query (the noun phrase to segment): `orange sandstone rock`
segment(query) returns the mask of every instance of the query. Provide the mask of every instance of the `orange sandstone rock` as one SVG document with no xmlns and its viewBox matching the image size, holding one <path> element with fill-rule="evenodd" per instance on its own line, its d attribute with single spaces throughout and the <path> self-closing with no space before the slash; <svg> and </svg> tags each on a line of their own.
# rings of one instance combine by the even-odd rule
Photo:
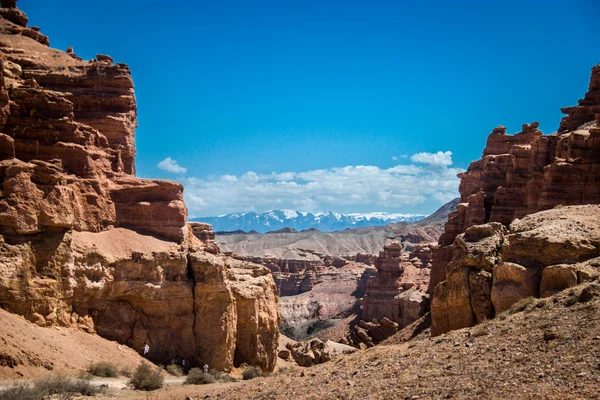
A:
<svg viewBox="0 0 600 400">
<path fill-rule="evenodd" d="M 0 12 L 0 199 L 0 306 L 40 325 L 73 326 L 140 349 L 146 341 L 150 344 L 152 360 L 165 362 L 179 356 L 193 363 L 206 363 L 212 368 L 227 370 L 244 362 L 269 371 L 274 368 L 277 348 L 279 319 L 276 286 L 267 267 L 220 256 L 210 226 L 186 225 L 187 212 L 181 183 L 135 178 L 135 151 L 136 105 L 129 68 L 124 64 L 113 64 L 111 57 L 98 55 L 96 60 L 84 62 L 71 53 L 49 48 L 47 38 L 36 29 L 26 27 L 27 19 L 15 6 L 16 1 L 2 1 Z"/>
</svg>

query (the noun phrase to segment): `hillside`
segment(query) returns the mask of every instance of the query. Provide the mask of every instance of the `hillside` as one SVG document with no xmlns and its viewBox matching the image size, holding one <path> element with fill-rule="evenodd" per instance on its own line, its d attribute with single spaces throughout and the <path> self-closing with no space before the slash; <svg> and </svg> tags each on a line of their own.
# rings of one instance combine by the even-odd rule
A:
<svg viewBox="0 0 600 400">
<path fill-rule="evenodd" d="M 26 320 L 22 317 L 0 309 L 0 381 L 6 381 L 23 377 L 41 376 L 54 373 L 64 375 L 77 375 L 84 370 L 93 362 L 107 361 L 112 363 L 120 368 L 134 369 L 142 361 L 142 357 L 134 350 L 117 342 L 104 339 L 97 335 L 87 333 L 75 328 L 59 327 L 40 327 Z"/>
<path fill-rule="evenodd" d="M 215 217 L 207 217 L 191 218 L 190 221 L 207 223 L 212 225 L 214 230 L 218 232 L 253 231 L 264 233 L 290 228 L 300 231 L 304 230 L 315 229 L 326 232 L 369 226 L 381 226 L 392 223 L 401 222 L 411 222 L 419 220 L 426 216 L 419 214 L 393 214 L 380 212 L 361 214 L 357 213 L 345 214 L 334 212 L 310 213 L 291 210 L 272 210 L 262 213 L 249 212 L 228 214 Z"/>
<path fill-rule="evenodd" d="M 600 380 L 600 282 L 596 281 L 566 291 L 547 299 L 527 299 L 497 318 L 479 326 L 457 330 L 432 339 L 427 331 L 405 343 L 402 331 L 381 345 L 313 367 L 275 376 L 225 385 L 220 384 L 191 387 L 171 387 L 154 394 L 155 399 L 190 398 L 249 399 L 443 399 L 597 399 Z M 118 399 L 136 399 L 144 397 L 128 391 L 120 391 Z"/>
<path fill-rule="evenodd" d="M 293 233 L 247 234 L 218 234 L 216 240 L 223 251 L 245 256 L 264 257 L 273 257 L 283 259 L 298 259 L 319 261 L 323 256 L 353 256 L 358 253 L 369 254 L 377 254 L 389 240 L 398 240 L 409 243 L 436 242 L 443 229 L 447 216 L 456 206 L 458 199 L 444 205 L 433 214 L 420 221 L 405 223 L 396 223 L 378 227 L 365 227 L 334 232 L 309 231 Z"/>
</svg>

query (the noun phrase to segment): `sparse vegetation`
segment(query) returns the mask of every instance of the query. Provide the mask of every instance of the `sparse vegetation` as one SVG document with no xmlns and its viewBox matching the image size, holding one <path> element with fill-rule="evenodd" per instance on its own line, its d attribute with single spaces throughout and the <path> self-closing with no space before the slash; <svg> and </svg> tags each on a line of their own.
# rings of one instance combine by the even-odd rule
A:
<svg viewBox="0 0 600 400">
<path fill-rule="evenodd" d="M 242 376 L 244 380 L 248 380 L 256 378 L 261 376 L 262 372 L 260 368 L 255 366 L 248 366 L 243 369 Z"/>
<path fill-rule="evenodd" d="M 88 371 L 91 375 L 99 377 L 113 378 L 119 376 L 119 372 L 117 367 L 113 364 L 106 362 L 102 361 L 102 362 L 93 363 L 88 367 Z"/>
<path fill-rule="evenodd" d="M 200 385 L 214 383 L 216 380 L 214 376 L 208 373 L 204 373 L 200 368 L 192 368 L 188 373 L 186 380 L 185 379 L 184 384 L 189 384 Z"/>
<path fill-rule="evenodd" d="M 81 396 L 93 396 L 104 393 L 106 389 L 92 385 L 89 381 L 85 380 L 54 376 L 37 380 L 30 384 L 23 383 L 9 388 L 2 392 L 0 397 L 4 400 L 38 400 L 48 398 L 54 398 L 66 400 Z"/>
<path fill-rule="evenodd" d="M 120 371 L 120 375 L 126 377 L 131 378 L 133 374 L 133 372 L 131 368 L 127 367 L 122 367 Z"/>
<path fill-rule="evenodd" d="M 78 379 L 86 380 L 90 380 L 94 378 L 95 376 L 91 374 L 86 370 L 87 371 L 81 371 L 77 376 Z"/>
<path fill-rule="evenodd" d="M 486 336 L 490 334 L 489 328 L 490 324 L 487 320 L 472 328 L 470 333 L 472 337 L 477 337 Z"/>
<path fill-rule="evenodd" d="M 212 374 L 217 381 L 224 382 L 236 382 L 238 379 L 235 378 L 226 373 L 217 371 L 213 371 Z"/>
<path fill-rule="evenodd" d="M 179 365 L 174 363 L 170 363 L 166 368 L 167 372 L 168 372 L 172 375 L 177 376 L 183 376 L 184 374 L 182 367 Z"/>
<path fill-rule="evenodd" d="M 577 296 L 573 295 L 571 295 L 565 299 L 564 304 L 566 307 L 570 307 L 576 304 L 577 304 L 578 300 Z"/>
<path fill-rule="evenodd" d="M 534 306 L 533 302 L 534 303 L 535 299 L 532 297 L 526 297 L 528 298 L 521 299 L 511 306 L 511 307 L 508 311 L 509 315 L 512 315 L 521 312 L 522 312 L 529 308 L 527 307 Z"/>
<path fill-rule="evenodd" d="M 138 390 L 154 390 L 158 389 L 162 387 L 164 383 L 164 379 L 161 372 L 160 368 L 152 368 L 147 362 L 142 362 L 136 369 L 130 381 L 134 388 Z"/>
</svg>

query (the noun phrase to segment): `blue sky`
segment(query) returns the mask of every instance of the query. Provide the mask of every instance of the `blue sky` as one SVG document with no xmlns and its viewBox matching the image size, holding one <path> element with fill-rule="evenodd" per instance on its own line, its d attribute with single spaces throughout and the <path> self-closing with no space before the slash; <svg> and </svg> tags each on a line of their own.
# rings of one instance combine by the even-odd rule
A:
<svg viewBox="0 0 600 400">
<path fill-rule="evenodd" d="M 509 132 L 519 132 L 521 124 L 538 120 L 544 133 L 555 132 L 561 117 L 559 108 L 576 104 L 587 88 L 590 68 L 600 61 L 600 5 L 595 1 L 338 1 L 209 1 L 107 0 L 99 2 L 68 0 L 19 0 L 19 5 L 50 39 L 52 47 L 63 49 L 73 45 L 76 54 L 88 59 L 101 52 L 130 65 L 136 87 L 139 125 L 136 135 L 138 176 L 149 178 L 173 179 L 182 182 L 191 216 L 204 216 L 239 211 L 290 208 L 305 211 L 369 212 L 374 211 L 429 213 L 457 193 L 458 179 L 454 175 L 480 156 L 487 136 L 496 125 L 507 125 Z"/>
</svg>

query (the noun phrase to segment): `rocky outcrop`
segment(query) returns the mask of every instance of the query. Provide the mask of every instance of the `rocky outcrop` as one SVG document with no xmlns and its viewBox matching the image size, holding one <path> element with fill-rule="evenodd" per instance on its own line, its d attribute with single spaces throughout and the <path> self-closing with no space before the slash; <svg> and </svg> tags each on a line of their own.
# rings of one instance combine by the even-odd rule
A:
<svg viewBox="0 0 600 400">
<path fill-rule="evenodd" d="M 348 344 L 360 349 L 364 349 L 375 346 L 375 345 L 396 334 L 399 330 L 399 325 L 385 317 L 383 317 L 380 321 L 374 320 L 367 322 L 363 320 L 359 320 L 357 324 L 350 326 L 345 337 L 340 341 L 344 344 Z"/>
<path fill-rule="evenodd" d="M 324 342 L 316 338 L 306 342 L 290 343 L 286 345 L 287 349 L 290 351 L 291 355 L 299 366 L 308 367 L 327 362 L 341 355 L 355 353 L 357 349 L 347 345 L 330 341 Z"/>
<path fill-rule="evenodd" d="M 364 297 L 361 303 L 361 319 L 365 321 L 381 320 L 385 317 L 398 324 L 401 329 L 418 319 L 427 311 L 429 297 L 426 293 L 429 281 L 432 251 L 431 246 L 427 245 L 417 245 L 408 256 L 402 254 L 402 245 L 398 242 L 390 242 L 381 252 L 375 263 L 377 273 L 375 277 L 368 281 Z"/>
<path fill-rule="evenodd" d="M 453 246 L 454 257 L 448 267 L 446 280 L 436 286 L 431 304 L 432 324 L 432 335 L 436 335 L 455 329 L 472 326 L 507 310 L 520 300 L 530 297 L 547 297 L 565 289 L 600 277 L 600 205 L 595 205 L 560 207 L 532 214 L 512 222 L 508 229 L 502 224 L 496 222 L 472 226 L 456 237 Z"/>
<path fill-rule="evenodd" d="M 146 340 L 151 348 L 150 358 L 156 361 L 166 361 L 178 356 L 193 362 L 207 362 L 212 368 L 226 370 L 244 362 L 273 370 L 276 358 L 279 319 L 275 284 L 267 268 L 220 255 L 210 226 L 200 224 L 186 225 L 187 210 L 183 200 L 183 186 L 174 182 L 135 178 L 135 151 L 136 105 L 129 68 L 102 54 L 87 63 L 68 53 L 49 48 L 47 39 L 36 29 L 26 27 L 27 19 L 15 6 L 15 2 L 4 2 L 0 15 L 0 100 L 0 306 L 42 326 L 55 325 L 78 327 L 139 349 Z"/>
<path fill-rule="evenodd" d="M 440 249 L 435 253 L 431 276 L 430 291 L 446 278 L 446 271 L 452 258 L 452 245 L 456 237 L 474 225 L 497 222 L 506 226 L 514 220 L 536 212 L 562 205 L 600 204 L 600 94 L 600 65 L 593 67 L 588 91 L 578 106 L 561 109 L 566 115 L 561 122 L 558 132 L 544 136 L 536 123 L 522 125 L 522 131 L 514 135 L 507 135 L 504 127 L 495 128 L 489 136 L 481 159 L 471 163 L 467 171 L 459 175 L 461 182 L 459 190 L 461 195 L 457 210 L 449 215 L 444 234 L 439 239 Z"/>
<path fill-rule="evenodd" d="M 245 256 L 231 255 L 239 260 L 245 260 L 266 266 L 272 272 L 278 291 L 279 296 L 283 297 L 288 296 L 293 296 L 310 291 L 318 281 L 318 277 L 327 269 L 322 260 L 307 260 L 281 259 L 267 256 L 263 257 Z"/>
<path fill-rule="evenodd" d="M 358 311 L 357 305 L 364 294 L 367 281 L 374 276 L 375 269 L 359 263 L 351 262 L 341 268 L 329 268 L 321 272 L 312 290 L 298 295 L 281 297 L 278 302 L 281 315 L 281 332 L 294 339 L 301 340 L 318 331 L 344 322 L 345 318 Z"/>
</svg>

